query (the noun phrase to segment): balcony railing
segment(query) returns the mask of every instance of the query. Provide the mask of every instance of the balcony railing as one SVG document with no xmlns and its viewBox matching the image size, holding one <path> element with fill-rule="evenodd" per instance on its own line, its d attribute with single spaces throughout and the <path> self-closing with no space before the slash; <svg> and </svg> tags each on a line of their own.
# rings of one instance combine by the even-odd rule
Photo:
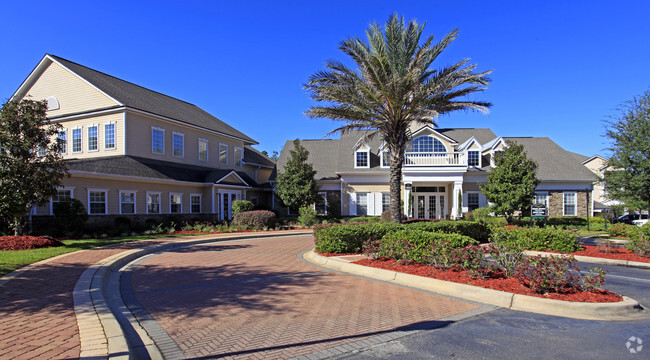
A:
<svg viewBox="0 0 650 360">
<path fill-rule="evenodd" d="M 448 166 L 467 165 L 467 160 L 464 153 L 456 152 L 438 152 L 434 153 L 428 152 L 405 152 L 405 158 L 404 165 L 409 166 Z"/>
</svg>

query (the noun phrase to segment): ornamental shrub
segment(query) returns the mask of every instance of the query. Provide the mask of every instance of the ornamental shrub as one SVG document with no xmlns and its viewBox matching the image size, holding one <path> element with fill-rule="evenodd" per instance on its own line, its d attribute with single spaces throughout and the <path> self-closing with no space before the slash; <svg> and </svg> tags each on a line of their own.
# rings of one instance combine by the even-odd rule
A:
<svg viewBox="0 0 650 360">
<path fill-rule="evenodd" d="M 83 204 L 77 199 L 72 198 L 65 201 L 53 202 L 53 209 L 55 224 L 56 235 L 73 236 L 83 235 L 85 225 L 88 219 L 88 214 Z"/>
<path fill-rule="evenodd" d="M 390 222 L 391 220 L 390 211 L 384 211 L 383 213 L 382 211 L 380 218 L 381 222 Z"/>
<path fill-rule="evenodd" d="M 551 256 L 545 257 L 527 258 L 524 263 L 518 270 L 515 276 L 518 280 L 539 294 L 554 293 L 571 293 L 598 290 L 605 282 L 605 271 L 599 268 L 594 268 L 590 269 L 588 274 L 581 274 L 579 267 L 575 264 L 576 260 L 572 257 L 560 257 Z"/>
<path fill-rule="evenodd" d="M 368 240 L 379 240 L 388 232 L 402 229 L 404 225 L 393 223 L 367 223 L 363 224 L 337 224 L 317 225 L 314 229 L 314 234 L 316 251 L 323 253 L 355 253 L 361 251 L 363 243 Z"/>
<path fill-rule="evenodd" d="M 376 223 L 381 222 L 381 218 L 380 217 L 372 216 L 360 216 L 358 217 L 354 217 L 345 219 L 346 224 L 347 223 Z"/>
<path fill-rule="evenodd" d="M 435 232 L 441 232 L 451 234 L 458 234 L 470 237 L 482 243 L 488 242 L 490 235 L 490 229 L 486 224 L 474 221 L 450 220 L 442 220 L 444 221 L 426 222 L 419 222 L 406 225 L 411 229 Z"/>
<path fill-rule="evenodd" d="M 630 237 L 630 242 L 626 243 L 626 248 L 636 254 L 645 257 L 650 257 L 650 223 L 645 223 L 641 228 L 634 231 Z"/>
<path fill-rule="evenodd" d="M 233 216 L 242 212 L 253 211 L 255 207 L 253 203 L 247 200 L 236 200 L 232 202 L 232 204 L 231 211 Z"/>
<path fill-rule="evenodd" d="M 309 227 L 318 222 L 318 216 L 316 210 L 312 207 L 308 205 L 304 206 L 299 209 L 299 214 L 300 214 L 297 220 L 298 222 L 304 226 L 305 226 Z"/>
<path fill-rule="evenodd" d="M 617 223 L 611 225 L 608 229 L 609 236 L 614 237 L 634 237 L 638 232 L 639 228 L 636 226 L 623 223 Z"/>
<path fill-rule="evenodd" d="M 394 231 L 388 233 L 381 238 L 380 252 L 384 249 L 388 249 L 393 252 L 403 249 L 405 252 L 398 258 L 392 257 L 398 259 L 411 260 L 420 263 L 437 265 L 443 267 L 451 267 L 454 263 L 449 250 L 461 248 L 478 243 L 474 239 L 458 234 L 452 234 L 437 232 L 433 232 L 408 228 L 407 229 Z M 387 257 L 392 256 L 383 255 Z"/>
<path fill-rule="evenodd" d="M 247 211 L 236 214 L 233 218 L 232 223 L 237 226 L 249 228 L 254 229 L 261 229 L 265 227 L 270 228 L 274 227 L 276 223 L 276 217 L 275 213 L 270 211 L 264 210 L 255 210 L 253 211 Z"/>
<path fill-rule="evenodd" d="M 577 242 L 577 235 L 571 232 L 558 229 L 553 227 L 537 228 L 520 227 L 507 226 L 492 229 L 491 236 L 491 242 L 498 241 L 504 243 L 517 245 L 517 246 L 528 250 L 551 251 L 555 251 L 568 253 L 580 250 L 581 246 Z"/>
</svg>

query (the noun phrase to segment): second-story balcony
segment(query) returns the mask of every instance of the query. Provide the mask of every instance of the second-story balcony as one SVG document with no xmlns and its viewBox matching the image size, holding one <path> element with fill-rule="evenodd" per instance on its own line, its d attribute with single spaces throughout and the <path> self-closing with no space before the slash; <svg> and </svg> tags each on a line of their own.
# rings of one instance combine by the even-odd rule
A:
<svg viewBox="0 0 650 360">
<path fill-rule="evenodd" d="M 404 166 L 467 166 L 467 158 L 465 154 L 460 152 L 405 152 Z"/>
</svg>

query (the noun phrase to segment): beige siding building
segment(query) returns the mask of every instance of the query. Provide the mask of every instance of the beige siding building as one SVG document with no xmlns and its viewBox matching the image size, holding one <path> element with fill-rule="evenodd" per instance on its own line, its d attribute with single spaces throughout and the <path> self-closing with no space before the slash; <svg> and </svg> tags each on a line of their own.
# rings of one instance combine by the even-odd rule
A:
<svg viewBox="0 0 650 360">
<path fill-rule="evenodd" d="M 63 128 L 58 137 L 64 147 L 63 155 L 69 162 L 70 178 L 66 178 L 52 202 L 68 197 L 76 198 L 84 204 L 93 222 L 108 224 L 118 215 L 140 219 L 174 216 L 180 219 L 201 218 L 226 220 L 232 218 L 231 205 L 234 200 L 248 199 L 261 206 L 272 207 L 272 194 L 269 177 L 275 165 L 273 161 L 253 148 L 257 142 L 229 125 L 191 104 L 150 90 L 61 58 L 47 54 L 39 63 L 13 96 L 13 100 L 28 99 L 48 101 L 48 120 L 61 124 Z M 52 215 L 52 204 L 35 209 L 34 216 L 48 216 Z"/>
</svg>

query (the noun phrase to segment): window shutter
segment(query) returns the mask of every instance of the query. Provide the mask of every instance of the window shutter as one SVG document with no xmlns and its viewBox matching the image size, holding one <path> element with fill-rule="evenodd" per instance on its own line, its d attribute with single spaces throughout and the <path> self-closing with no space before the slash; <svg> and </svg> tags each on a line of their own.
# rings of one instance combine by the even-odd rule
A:
<svg viewBox="0 0 650 360">
<path fill-rule="evenodd" d="M 375 215 L 375 202 L 374 193 L 367 193 L 367 215 L 369 216 L 371 216 Z"/>
<path fill-rule="evenodd" d="M 468 195 L 468 193 L 463 193 L 462 198 L 462 204 L 461 204 L 463 213 L 464 212 L 468 212 L 469 208 Z M 458 214 L 459 216 L 463 214 Z"/>
<path fill-rule="evenodd" d="M 349 209 L 349 215 L 352 216 L 356 216 L 357 214 L 356 195 L 356 193 L 350 193 L 349 196 L 350 196 Z"/>
<path fill-rule="evenodd" d="M 382 212 L 382 208 L 383 202 L 382 193 L 380 192 L 381 193 L 376 193 L 374 194 L 375 198 L 375 215 L 380 216 Z"/>
</svg>

